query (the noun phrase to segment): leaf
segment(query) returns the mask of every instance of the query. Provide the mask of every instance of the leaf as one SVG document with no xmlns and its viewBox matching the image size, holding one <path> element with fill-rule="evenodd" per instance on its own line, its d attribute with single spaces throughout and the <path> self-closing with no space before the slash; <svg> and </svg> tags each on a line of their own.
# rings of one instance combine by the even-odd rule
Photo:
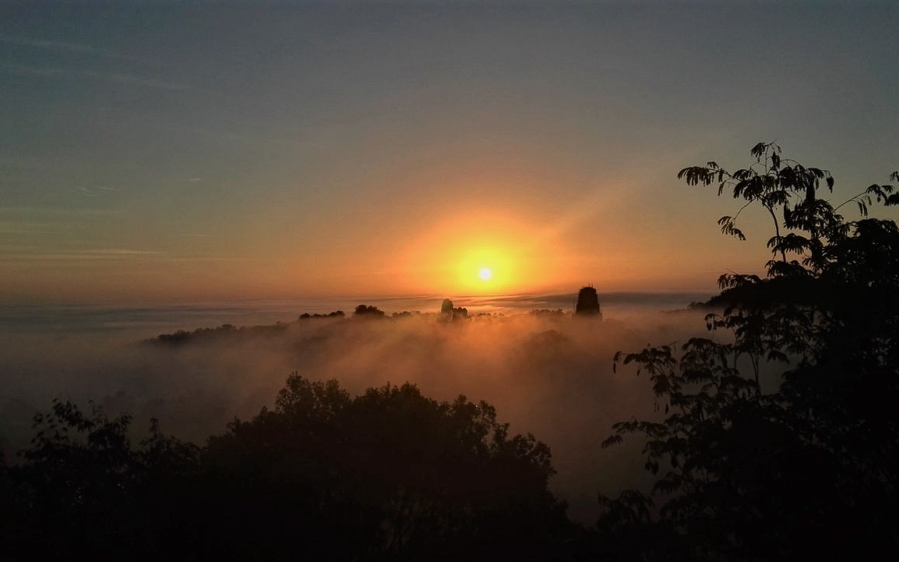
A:
<svg viewBox="0 0 899 562">
<path fill-rule="evenodd" d="M 767 150 L 768 144 L 762 142 L 758 142 L 751 150 L 751 154 L 758 160 L 761 160 L 761 158 Z"/>
</svg>

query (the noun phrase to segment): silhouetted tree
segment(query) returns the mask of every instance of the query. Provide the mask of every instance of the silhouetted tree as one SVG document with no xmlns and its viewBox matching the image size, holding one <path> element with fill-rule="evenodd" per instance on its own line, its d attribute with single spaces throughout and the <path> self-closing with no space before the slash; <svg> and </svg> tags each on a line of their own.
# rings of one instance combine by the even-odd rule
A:
<svg viewBox="0 0 899 562">
<path fill-rule="evenodd" d="M 446 315 L 452 315 L 454 308 L 453 301 L 449 299 L 445 299 L 442 301 L 440 313 Z"/>
<path fill-rule="evenodd" d="M 731 332 L 726 344 L 709 338 L 692 338 L 677 350 L 673 346 L 649 347 L 637 353 L 616 355 L 616 362 L 633 363 L 649 376 L 662 418 L 618 423 L 605 446 L 620 442 L 624 434 L 637 433 L 646 437 L 646 469 L 660 476 L 652 492 L 664 501 L 650 523 L 647 499 L 634 491 L 615 499 L 600 498 L 606 511 L 599 524 L 600 538 L 611 542 L 623 532 L 643 532 L 654 525 L 653 540 L 637 544 L 622 558 L 688 550 L 692 558 L 742 560 L 835 559 L 899 555 L 899 516 L 896 512 L 899 453 L 899 232 L 894 222 L 867 218 L 849 222 L 818 195 L 821 181 L 831 190 L 834 180 L 828 172 L 781 158 L 777 145 L 761 143 L 752 149 L 755 164 L 731 174 L 714 163 L 683 169 L 678 176 L 691 184 L 717 184 L 719 194 L 732 187 L 734 197 L 763 206 L 775 222 L 767 280 L 751 275 L 723 275 L 718 284 L 729 293 L 725 311 L 707 315 L 708 328 Z M 853 198 L 865 218 L 871 202 L 898 203 L 892 185 L 873 185 Z M 774 392 L 764 393 L 759 375 L 777 363 L 783 364 L 782 382 Z M 725 233 L 744 238 L 736 223 L 739 212 L 718 221 Z"/>
<path fill-rule="evenodd" d="M 303 320 L 325 318 L 343 318 L 345 315 L 341 309 L 336 311 L 325 314 L 313 313 L 315 314 L 304 313 L 299 316 L 297 320 Z"/>
<path fill-rule="evenodd" d="M 355 308 L 354 312 L 354 316 L 359 317 L 384 317 L 384 312 L 374 306 L 370 306 L 361 304 Z"/>
<path fill-rule="evenodd" d="M 316 542 L 315 556 L 349 558 L 364 556 L 417 559 L 454 558 L 480 559 L 488 552 L 542 549 L 567 528 L 563 507 L 547 490 L 547 479 L 552 473 L 548 448 L 530 436 L 508 436 L 507 426 L 496 422 L 494 409 L 484 402 L 474 404 L 461 397 L 451 404 L 426 398 L 413 385 L 375 387 L 353 400 L 335 382 L 312 382 L 292 374 L 272 410 L 265 409 L 250 422 L 233 422 L 225 435 L 210 440 L 208 459 L 216 474 L 240 478 L 241 490 L 229 498 L 243 506 L 252 519 L 237 518 L 233 523 L 252 532 L 243 534 L 249 543 L 227 545 L 227 550 L 254 552 L 262 546 L 293 542 L 299 533 Z M 273 511 L 269 500 L 275 495 L 281 508 Z"/>
<path fill-rule="evenodd" d="M 561 318 L 566 316 L 566 313 L 560 308 L 556 309 L 534 309 L 530 310 L 528 314 L 532 316 L 543 318 L 552 318 L 554 317 Z"/>
<path fill-rule="evenodd" d="M 45 559 L 77 553 L 103 558 L 126 556 L 135 559 L 143 559 L 148 548 L 162 538 L 171 543 L 172 534 L 159 532 L 173 521 L 169 512 L 160 506 L 180 501 L 178 494 L 190 486 L 183 485 L 173 488 L 167 484 L 172 481 L 183 483 L 187 467 L 197 466 L 198 448 L 161 435 L 156 421 L 152 421 L 150 434 L 137 450 L 132 448 L 128 435 L 131 418 L 126 415 L 110 419 L 92 403 L 90 414 L 85 414 L 73 403 L 55 401 L 51 413 L 35 415 L 34 425 L 36 432 L 31 447 L 21 452 L 22 462 L 8 469 L 11 494 L 5 507 L 15 514 L 10 535 L 4 545 L 5 553 L 15 560 Z"/>
<path fill-rule="evenodd" d="M 8 468 L 0 462 L 0 487 L 4 510 L 0 519 L 4 559 L 27 560 L 67 557 L 108 559 L 291 560 L 306 558 L 320 560 L 489 560 L 498 556 L 551 558 L 572 530 L 561 503 L 546 489 L 552 470 L 549 449 L 529 435 L 509 435 L 508 425 L 497 422 L 494 408 L 483 402 L 475 404 L 461 396 L 451 403 L 425 398 L 414 385 L 385 385 L 353 398 L 334 381 L 312 382 L 293 374 L 279 393 L 272 409 L 264 408 L 251 421 L 234 420 L 223 435 L 211 437 L 202 449 L 163 435 L 154 419 L 149 436 L 133 447 L 128 436 L 131 417 L 108 418 L 95 406 L 88 415 L 71 403 L 55 402 L 51 413 L 35 416 L 36 436 L 16 467 Z"/>
</svg>

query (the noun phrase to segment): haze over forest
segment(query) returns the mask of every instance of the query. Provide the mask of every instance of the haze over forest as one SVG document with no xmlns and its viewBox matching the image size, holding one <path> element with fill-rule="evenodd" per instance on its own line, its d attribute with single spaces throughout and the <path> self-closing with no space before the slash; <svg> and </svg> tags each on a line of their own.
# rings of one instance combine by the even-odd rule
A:
<svg viewBox="0 0 899 562">
<path fill-rule="evenodd" d="M 531 432 L 553 445 L 554 463 L 559 473 L 553 484 L 576 508 L 577 516 L 589 521 L 596 517 L 595 492 L 601 488 L 646 480 L 637 470 L 641 464 L 633 449 L 629 458 L 620 450 L 603 451 L 598 445 L 613 422 L 646 408 L 640 402 L 647 389 L 643 380 L 611 376 L 612 356 L 617 350 L 635 348 L 648 342 L 682 340 L 702 323 L 703 312 L 664 313 L 632 307 L 622 310 L 623 321 L 607 313 L 604 322 L 576 322 L 569 311 L 534 315 L 523 309 L 500 316 L 474 316 L 466 322 L 444 322 L 435 308 L 424 314 L 370 321 L 342 317 L 301 320 L 285 318 L 280 330 L 218 331 L 189 338 L 180 344 L 149 344 L 140 340 L 161 334 L 132 328 L 123 335 L 116 330 L 82 331 L 40 329 L 1 336 L 7 352 L 2 380 L 4 400 L 0 401 L 0 437 L 8 455 L 27 444 L 32 435 L 30 418 L 57 397 L 83 404 L 93 399 L 109 413 L 130 412 L 135 416 L 136 436 L 143 432 L 149 418 L 161 419 L 165 432 L 198 442 L 222 429 L 234 416 L 247 418 L 269 405 L 289 374 L 294 371 L 312 380 L 337 379 L 351 393 L 390 383 L 414 382 L 427 396 L 450 401 L 460 394 L 492 403 L 515 432 Z"/>
</svg>

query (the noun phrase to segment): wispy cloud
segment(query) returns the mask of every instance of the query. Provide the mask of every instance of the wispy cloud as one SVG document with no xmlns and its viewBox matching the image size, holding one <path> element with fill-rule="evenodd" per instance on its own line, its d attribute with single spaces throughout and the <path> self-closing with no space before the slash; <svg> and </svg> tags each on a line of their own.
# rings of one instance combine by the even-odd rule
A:
<svg viewBox="0 0 899 562">
<path fill-rule="evenodd" d="M 93 198 L 101 196 L 103 193 L 107 193 L 117 191 L 115 188 L 104 186 L 100 186 L 92 188 L 83 187 L 79 188 L 79 192 L 84 196 Z"/>
<path fill-rule="evenodd" d="M 12 36 L 0 34 L 0 43 L 36 49 L 53 51 L 107 58 L 126 61 L 150 63 L 149 60 L 120 53 L 79 43 L 33 39 L 16 36 Z"/>
<path fill-rule="evenodd" d="M 0 246 L 0 263 L 17 263 L 26 262 L 30 263 L 51 262 L 122 262 L 148 261 L 176 263 L 205 262 L 235 262 L 260 261 L 254 258 L 201 255 L 190 255 L 184 256 L 172 255 L 165 251 L 122 248 L 110 248 L 90 249 L 66 251 L 42 249 L 31 246 Z"/>
<path fill-rule="evenodd" d="M 77 208 L 51 207 L 10 206 L 9 206 L 0 206 L 0 216 L 9 215 L 25 216 L 32 215 L 69 216 L 98 216 L 119 214 L 125 211 L 118 209 Z"/>
<path fill-rule="evenodd" d="M 183 256 L 181 257 L 171 257 L 167 258 L 167 261 L 176 262 L 208 262 L 212 263 L 227 262 L 260 262 L 266 260 L 259 258 L 235 257 L 213 256 Z"/>
<path fill-rule="evenodd" d="M 187 85 L 182 83 L 171 82 L 155 79 L 126 74 L 116 73 L 90 73 L 90 77 L 105 79 L 121 83 L 160 89 L 171 90 L 186 90 L 191 88 Z"/>
<path fill-rule="evenodd" d="M 59 232 L 59 229 L 48 223 L 40 222 L 18 221 L 0 221 L 0 235 L 44 234 L 49 234 Z"/>
<path fill-rule="evenodd" d="M 0 65 L 0 69 L 16 74 L 38 76 L 51 78 L 55 77 L 62 78 L 86 78 L 128 85 L 176 91 L 191 89 L 187 84 L 173 82 L 131 74 L 115 72 L 102 72 L 89 70 L 47 67 L 47 68 L 5 63 Z"/>
<path fill-rule="evenodd" d="M 78 261 L 111 260 L 115 261 L 165 257 L 165 253 L 160 251 L 125 249 L 115 248 L 111 249 L 99 249 L 68 251 L 40 252 L 26 250 L 14 251 L 0 255 L 0 260 L 5 261 Z"/>
<path fill-rule="evenodd" d="M 126 257 L 135 256 L 149 256 L 164 255 L 164 252 L 152 250 L 115 249 L 98 249 L 89 251 L 91 254 L 109 256 L 122 256 Z"/>
</svg>

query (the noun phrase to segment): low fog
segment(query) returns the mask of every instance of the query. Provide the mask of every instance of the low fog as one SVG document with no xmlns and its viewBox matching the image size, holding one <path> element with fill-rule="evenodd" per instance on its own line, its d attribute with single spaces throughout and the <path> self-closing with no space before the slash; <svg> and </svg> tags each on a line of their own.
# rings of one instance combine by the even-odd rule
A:
<svg viewBox="0 0 899 562">
<path fill-rule="evenodd" d="M 9 460 L 30 439 L 32 414 L 50 409 L 52 399 L 72 400 L 84 406 L 92 399 L 107 414 L 132 413 L 135 438 L 143 436 L 151 417 L 159 418 L 163 432 L 202 444 L 208 435 L 220 433 L 234 416 L 247 419 L 272 402 L 288 375 L 295 371 L 312 380 L 336 379 L 354 396 L 369 387 L 413 382 L 429 397 L 448 401 L 462 393 L 472 400 L 486 400 L 497 408 L 499 420 L 509 422 L 514 433 L 531 433 L 551 447 L 557 474 L 550 483 L 554 492 L 569 502 L 569 516 L 590 523 L 596 515 L 596 493 L 616 494 L 625 487 L 644 487 L 647 481 L 637 439 L 626 440 L 624 445 L 603 450 L 600 445 L 615 421 L 653 415 L 654 402 L 647 378 L 628 368 L 611 369 L 615 351 L 637 351 L 647 345 L 682 343 L 692 336 L 725 337 L 706 333 L 702 312 L 639 313 L 601 320 L 576 318 L 569 314 L 478 316 L 462 321 L 442 321 L 435 313 L 389 318 L 312 318 L 289 322 L 276 331 L 224 331 L 174 344 L 142 341 L 131 334 L 91 333 L 3 333 L 2 347 L 7 350 L 0 365 L 0 442 Z"/>
</svg>

